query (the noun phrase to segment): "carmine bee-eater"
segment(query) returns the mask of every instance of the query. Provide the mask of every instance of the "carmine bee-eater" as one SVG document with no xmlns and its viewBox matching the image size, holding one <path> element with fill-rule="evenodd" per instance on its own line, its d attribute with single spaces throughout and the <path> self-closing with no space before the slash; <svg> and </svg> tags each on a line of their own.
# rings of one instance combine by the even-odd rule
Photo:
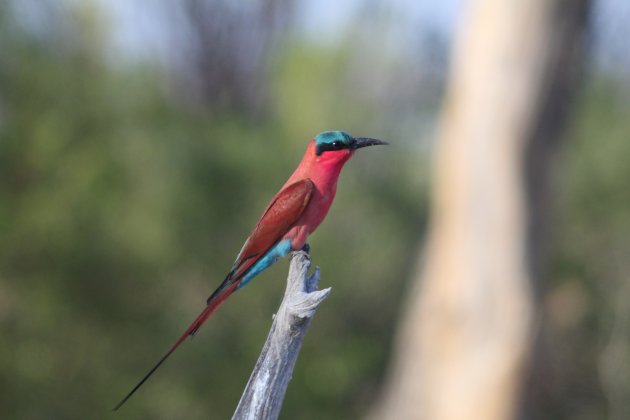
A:
<svg viewBox="0 0 630 420">
<path fill-rule="evenodd" d="M 175 350 L 187 338 L 194 335 L 205 322 L 232 293 L 244 286 L 257 275 L 270 266 L 280 257 L 303 248 L 309 235 L 318 227 L 327 214 L 335 196 L 338 178 L 344 165 L 353 155 L 356 150 L 367 146 L 388 144 L 383 141 L 371 138 L 355 138 L 343 131 L 329 131 L 321 133 L 309 142 L 305 155 L 297 168 L 277 194 L 273 198 L 246 240 L 226 278 L 207 300 L 205 308 L 169 350 L 129 393 L 116 405 L 115 410 L 121 407 Z"/>
</svg>

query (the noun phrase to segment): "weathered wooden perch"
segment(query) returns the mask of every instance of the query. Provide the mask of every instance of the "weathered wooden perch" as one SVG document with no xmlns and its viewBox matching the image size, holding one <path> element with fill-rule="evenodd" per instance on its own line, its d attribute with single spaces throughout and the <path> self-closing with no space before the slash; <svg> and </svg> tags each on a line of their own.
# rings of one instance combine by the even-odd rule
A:
<svg viewBox="0 0 630 420">
<path fill-rule="evenodd" d="M 307 273 L 310 266 L 310 258 L 307 252 L 299 251 L 292 254 L 284 298 L 275 317 L 266 341 L 234 414 L 233 420 L 250 419 L 277 419 L 279 414 L 288 384 L 291 379 L 294 366 L 304 338 L 313 316 L 321 303 L 329 294 L 331 289 L 316 290 L 320 272 L 318 267 L 310 277 Z"/>
</svg>

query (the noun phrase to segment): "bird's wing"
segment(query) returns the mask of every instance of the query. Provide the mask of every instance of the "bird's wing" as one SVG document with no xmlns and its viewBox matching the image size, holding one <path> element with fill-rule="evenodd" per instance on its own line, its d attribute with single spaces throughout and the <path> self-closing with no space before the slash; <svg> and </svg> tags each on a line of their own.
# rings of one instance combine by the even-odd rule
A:
<svg viewBox="0 0 630 420">
<path fill-rule="evenodd" d="M 233 265 L 229 276 L 233 282 L 240 280 L 254 264 L 282 238 L 294 225 L 303 213 L 311 199 L 314 188 L 314 184 L 310 179 L 306 178 L 289 185 L 281 190 L 270 203 L 246 240 Z"/>
</svg>

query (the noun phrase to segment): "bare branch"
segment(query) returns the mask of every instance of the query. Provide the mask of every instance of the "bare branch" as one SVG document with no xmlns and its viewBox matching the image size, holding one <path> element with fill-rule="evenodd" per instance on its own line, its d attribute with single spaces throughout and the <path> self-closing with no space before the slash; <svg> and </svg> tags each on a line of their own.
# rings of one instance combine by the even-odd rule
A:
<svg viewBox="0 0 630 420">
<path fill-rule="evenodd" d="M 329 294 L 332 289 L 316 290 L 320 272 L 318 267 L 310 277 L 307 273 L 310 266 L 310 258 L 306 252 L 300 251 L 292 255 L 284 298 L 275 317 L 270 331 L 258 360 L 232 419 L 277 419 L 292 372 L 304 338 L 313 316 L 321 303 Z"/>
</svg>

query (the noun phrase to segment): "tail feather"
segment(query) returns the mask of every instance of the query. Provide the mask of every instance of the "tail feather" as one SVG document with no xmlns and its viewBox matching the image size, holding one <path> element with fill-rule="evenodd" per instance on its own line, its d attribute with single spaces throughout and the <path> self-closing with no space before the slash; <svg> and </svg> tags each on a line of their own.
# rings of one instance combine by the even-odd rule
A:
<svg viewBox="0 0 630 420">
<path fill-rule="evenodd" d="M 157 363 L 139 382 L 115 407 L 114 411 L 118 410 L 152 375 L 175 350 L 190 336 L 194 336 L 199 329 L 205 322 L 218 308 L 236 289 L 238 283 L 234 283 L 217 294 L 208 300 L 207 306 L 204 309 L 169 350 Z"/>
</svg>

